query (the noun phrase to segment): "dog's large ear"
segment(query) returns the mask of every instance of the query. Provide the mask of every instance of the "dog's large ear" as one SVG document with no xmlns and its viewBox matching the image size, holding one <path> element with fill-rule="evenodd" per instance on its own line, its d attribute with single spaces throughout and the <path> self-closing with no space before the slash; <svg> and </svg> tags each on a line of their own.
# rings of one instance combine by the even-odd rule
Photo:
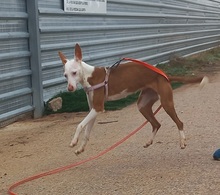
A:
<svg viewBox="0 0 220 195">
<path fill-rule="evenodd" d="M 82 52 L 80 47 L 78 43 L 76 43 L 75 48 L 75 53 L 74 57 L 76 61 L 82 61 Z"/>
<path fill-rule="evenodd" d="M 66 64 L 67 60 L 65 56 L 62 52 L 59 51 L 58 53 L 61 60 L 64 66 Z"/>
</svg>

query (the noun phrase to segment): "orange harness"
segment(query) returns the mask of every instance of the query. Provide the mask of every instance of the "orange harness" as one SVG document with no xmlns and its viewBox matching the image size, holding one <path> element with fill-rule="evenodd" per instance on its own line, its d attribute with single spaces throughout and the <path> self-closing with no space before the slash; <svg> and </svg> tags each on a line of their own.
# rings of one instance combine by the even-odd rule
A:
<svg viewBox="0 0 220 195">
<path fill-rule="evenodd" d="M 142 61 L 136 59 L 128 58 L 123 58 L 122 60 L 132 61 L 133 62 L 141 64 L 157 73 L 161 75 L 167 79 L 169 82 L 169 79 L 167 75 L 161 70 L 152 65 Z"/>
</svg>

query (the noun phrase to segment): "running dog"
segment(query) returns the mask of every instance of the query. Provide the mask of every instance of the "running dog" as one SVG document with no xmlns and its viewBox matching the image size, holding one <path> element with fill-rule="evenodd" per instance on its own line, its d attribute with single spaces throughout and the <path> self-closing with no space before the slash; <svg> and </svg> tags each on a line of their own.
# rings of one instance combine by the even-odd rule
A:
<svg viewBox="0 0 220 195">
<path fill-rule="evenodd" d="M 141 61 L 130 59 L 124 59 L 130 61 L 126 63 L 121 63 L 121 61 L 111 67 L 98 67 L 92 66 L 82 61 L 82 52 L 79 44 L 75 44 L 75 52 L 74 59 L 68 60 L 62 52 L 58 52 L 61 60 L 64 66 L 64 75 L 68 81 L 67 90 L 72 92 L 76 90 L 79 83 L 82 85 L 87 95 L 88 104 L 90 109 L 89 113 L 77 127 L 76 131 L 70 145 L 71 147 L 76 146 L 81 132 L 84 128 L 85 132 L 81 145 L 74 153 L 79 154 L 84 151 L 86 145 L 96 118 L 98 114 L 104 111 L 104 102 L 110 100 L 117 100 L 139 91 L 140 93 L 137 103 L 138 108 L 140 112 L 152 125 L 152 135 L 144 147 L 147 147 L 151 145 L 157 132 L 161 125 L 154 116 L 152 109 L 153 104 L 160 98 L 161 104 L 166 112 L 176 124 L 179 130 L 180 140 L 180 146 L 183 150 L 186 146 L 185 135 L 183 129 L 183 124 L 178 117 L 174 107 L 173 94 L 170 82 L 177 81 L 185 83 L 198 83 L 202 86 L 208 82 L 208 77 L 196 77 L 188 78 L 184 77 L 168 76 L 163 72 L 157 68 Z"/>
</svg>

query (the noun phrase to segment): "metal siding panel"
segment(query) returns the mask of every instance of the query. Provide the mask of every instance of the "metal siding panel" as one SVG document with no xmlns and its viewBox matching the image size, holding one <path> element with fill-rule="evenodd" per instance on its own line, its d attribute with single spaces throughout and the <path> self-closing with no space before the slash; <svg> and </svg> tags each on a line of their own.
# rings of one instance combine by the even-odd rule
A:
<svg viewBox="0 0 220 195">
<path fill-rule="evenodd" d="M 0 20 L 0 103 L 0 123 L 3 123 L 3 121 L 18 117 L 22 114 L 24 114 L 33 110 L 32 103 L 32 94 L 30 78 L 31 77 L 31 73 L 29 61 L 30 53 L 29 49 L 28 42 L 29 35 L 27 31 L 27 22 L 28 16 L 26 12 L 26 0 L 9 0 L 6 2 L 1 3 L 0 11 L 1 15 Z"/>
<path fill-rule="evenodd" d="M 24 12 L 25 14 L 26 10 L 26 7 L 25 0 L 6 0 L 8 1 L 1 2 L 0 12 Z"/>
<path fill-rule="evenodd" d="M 140 59 L 155 64 L 168 60 L 172 54 L 182 55 L 186 55 L 214 47 L 219 45 L 220 31 L 220 1 L 216 0 L 197 0 L 197 1 L 185 0 L 107 0 L 107 14 L 102 15 L 92 14 L 87 14 L 83 15 L 79 14 L 64 13 L 63 8 L 63 0 L 37 0 L 39 8 L 39 26 L 40 38 L 39 42 L 41 55 L 38 59 L 41 64 L 41 68 L 36 69 L 30 65 L 30 54 L 29 47 L 28 18 L 26 0 L 9 0 L 6 2 L 1 3 L 0 12 L 0 102 L 0 122 L 25 113 L 29 113 L 33 110 L 32 101 L 33 90 L 31 84 L 33 77 L 30 67 L 35 71 L 33 75 L 39 75 L 40 80 L 42 76 L 43 96 L 44 102 L 60 91 L 66 90 L 66 82 L 63 76 L 63 68 L 57 53 L 60 49 L 64 52 L 68 58 L 73 58 L 73 48 L 76 42 L 80 43 L 83 50 L 84 60 L 89 63 L 98 66 L 110 66 L 121 57 L 130 57 Z M 36 104 L 40 105 L 40 101 Z M 34 28 L 30 26 L 29 29 Z"/>
<path fill-rule="evenodd" d="M 57 0 L 39 0 L 41 42 L 43 79 L 44 91 L 44 100 L 48 99 L 59 91 L 65 90 L 65 79 L 62 79 L 62 66 L 57 54 L 57 50 L 62 50 L 68 58 L 73 58 L 73 48 L 76 42 L 81 43 L 85 62 L 99 66 L 109 66 L 122 57 L 132 57 L 147 60 L 153 64 L 168 60 L 172 53 L 178 53 L 181 55 L 186 55 L 198 51 L 210 48 L 218 45 L 220 21 L 220 4 L 218 1 L 204 0 L 199 0 L 195 2 L 188 0 L 159 0 L 120 0 L 108 0 L 106 15 L 94 15 L 88 14 L 84 15 L 67 13 L 63 13 L 63 4 Z"/>
</svg>

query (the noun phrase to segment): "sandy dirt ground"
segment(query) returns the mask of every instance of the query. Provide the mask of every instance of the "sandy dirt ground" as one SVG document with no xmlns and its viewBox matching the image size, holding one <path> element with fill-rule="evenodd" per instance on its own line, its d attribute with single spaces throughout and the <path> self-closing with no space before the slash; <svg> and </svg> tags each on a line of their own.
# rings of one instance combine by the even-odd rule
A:
<svg viewBox="0 0 220 195">
<path fill-rule="evenodd" d="M 149 123 L 136 134 L 117 148 L 97 159 L 60 173 L 35 180 L 22 185 L 14 190 L 19 195 L 126 195 L 137 195 L 141 194 L 156 195 L 160 194 L 167 195 L 220 195 L 220 161 L 213 160 L 212 155 L 214 151 L 220 147 L 220 73 L 210 75 L 210 83 L 201 90 L 198 89 L 198 85 L 186 85 L 174 91 L 175 106 L 179 117 L 184 122 L 187 139 L 187 147 L 183 151 L 179 146 L 179 136 L 177 128 L 174 123 L 162 109 L 155 117 L 163 124 L 157 135 L 154 144 L 147 148 L 143 148 L 151 132 L 151 127 Z M 96 155 L 116 142 L 138 127 L 144 122 L 144 118 L 138 111 L 137 106 L 133 104 L 119 111 L 110 111 L 99 115 L 92 132 L 90 140 L 85 152 L 77 157 L 74 153 L 74 149 L 68 147 L 73 133 L 78 123 L 85 117 L 86 113 L 67 113 L 47 116 L 37 120 L 26 120 L 14 123 L 0 130 L 0 194 L 5 195 L 10 185 L 22 179 L 63 166 L 72 164 Z"/>
</svg>

